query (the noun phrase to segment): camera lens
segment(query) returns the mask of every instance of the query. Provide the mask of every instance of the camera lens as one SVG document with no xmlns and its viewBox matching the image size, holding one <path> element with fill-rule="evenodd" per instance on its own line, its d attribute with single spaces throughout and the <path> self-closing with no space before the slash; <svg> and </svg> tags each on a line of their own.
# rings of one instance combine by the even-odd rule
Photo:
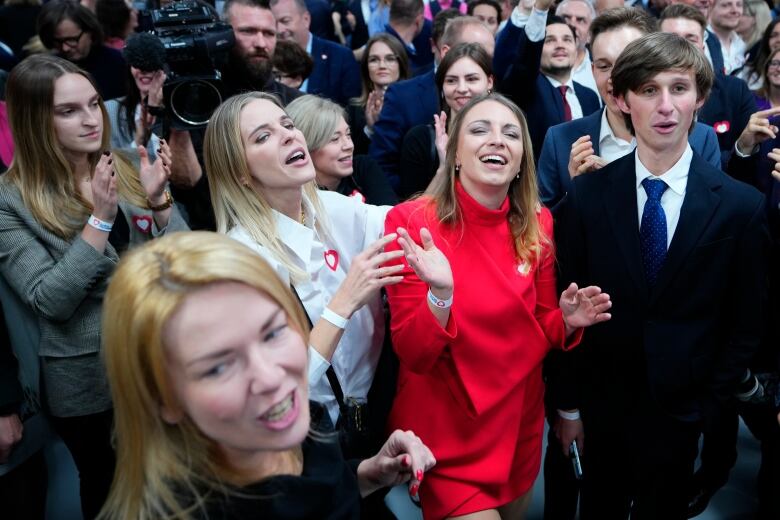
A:
<svg viewBox="0 0 780 520">
<path fill-rule="evenodd" d="M 206 126 L 213 112 L 222 103 L 222 96 L 216 85 L 210 82 L 201 80 L 189 80 L 176 85 L 171 93 L 170 100 L 170 107 L 175 116 L 185 123 L 195 126 Z"/>
</svg>

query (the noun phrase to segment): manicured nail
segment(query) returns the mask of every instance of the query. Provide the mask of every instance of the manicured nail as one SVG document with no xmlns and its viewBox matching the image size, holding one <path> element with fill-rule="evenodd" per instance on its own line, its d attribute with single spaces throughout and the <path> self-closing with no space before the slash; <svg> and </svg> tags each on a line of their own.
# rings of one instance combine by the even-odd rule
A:
<svg viewBox="0 0 780 520">
<path fill-rule="evenodd" d="M 163 161 L 162 163 L 165 168 L 167 165 L 167 163 Z"/>
<path fill-rule="evenodd" d="M 108 156 L 110 155 L 110 151 L 109 150 L 105 150 L 104 152 L 103 150 L 103 155 Z"/>
<path fill-rule="evenodd" d="M 418 470 L 416 473 L 416 475 L 418 482 L 422 483 L 424 476 L 423 472 L 422 470 Z"/>
<path fill-rule="evenodd" d="M 162 148 L 158 148 L 157 151 L 157 153 L 162 153 Z"/>
<path fill-rule="evenodd" d="M 109 165 L 112 164 L 112 159 L 109 159 L 108 162 Z"/>
<path fill-rule="evenodd" d="M 409 457 L 408 456 L 404 456 L 402 459 L 401 464 L 402 462 L 402 466 L 407 467 L 410 465 Z"/>
<path fill-rule="evenodd" d="M 114 177 L 115 173 L 113 170 L 111 173 L 111 177 Z"/>
<path fill-rule="evenodd" d="M 418 493 L 419 485 L 417 484 L 413 484 L 410 489 L 410 495 L 414 497 L 416 497 Z"/>
</svg>

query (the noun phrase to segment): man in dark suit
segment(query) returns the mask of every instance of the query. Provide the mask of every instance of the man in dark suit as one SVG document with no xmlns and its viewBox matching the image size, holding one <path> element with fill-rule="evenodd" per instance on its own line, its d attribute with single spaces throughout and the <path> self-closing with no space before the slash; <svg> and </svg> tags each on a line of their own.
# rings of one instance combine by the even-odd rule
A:
<svg viewBox="0 0 780 520">
<path fill-rule="evenodd" d="M 369 36 L 367 24 L 372 11 L 371 6 L 372 2 L 368 0 L 352 0 L 347 7 L 347 11 L 352 15 L 354 22 L 349 21 L 348 15 L 342 17 L 342 32 L 346 35 L 350 36 L 349 43 L 352 49 L 358 49 L 367 43 Z M 378 0 L 374 0 L 377 4 Z"/>
<path fill-rule="evenodd" d="M 750 119 L 750 115 L 757 111 L 755 100 L 745 81 L 734 76 L 716 74 L 711 93 L 707 101 L 698 113 L 698 120 L 713 127 L 718 135 L 722 157 L 722 167 L 725 171 L 729 160 L 734 151 L 736 142 Z M 668 6 L 661 14 L 660 27 L 663 32 L 673 32 L 689 40 L 703 52 L 705 47 L 704 40 L 704 32 L 706 28 L 706 20 L 697 9 L 683 4 Z"/>
<path fill-rule="evenodd" d="M 716 398 L 729 399 L 737 390 L 760 340 L 764 316 L 768 239 L 763 197 L 753 188 L 732 179 L 693 153 L 687 139 L 697 109 L 704 103 L 715 75 L 703 54 L 684 39 L 674 34 L 652 33 L 629 44 L 618 59 L 612 72 L 613 93 L 637 141 L 636 151 L 603 167 L 599 174 L 577 176 L 559 211 L 557 240 L 563 279 L 583 285 L 597 284 L 613 298 L 612 320 L 589 329 L 570 362 L 586 439 L 581 518 L 599 518 L 686 519 L 688 485 L 692 476 L 700 428 Z"/>
<path fill-rule="evenodd" d="M 725 74 L 724 69 L 724 59 L 721 44 L 717 36 L 711 31 L 708 28 L 705 33 L 704 40 L 706 47 L 705 53 L 713 67 L 716 74 L 721 75 Z M 669 5 L 675 4 L 679 3 L 689 5 L 695 8 L 704 16 L 705 20 L 708 19 L 710 10 L 712 6 L 712 0 L 670 0 Z"/>
<path fill-rule="evenodd" d="M 422 0 L 392 0 L 390 4 L 389 23 L 385 27 L 385 31 L 399 40 L 404 46 L 407 52 L 413 77 L 425 74 L 432 70 L 434 66 L 434 56 L 430 44 L 432 29 L 432 23 L 425 19 L 423 14 L 424 5 Z"/>
<path fill-rule="evenodd" d="M 311 18 L 304 0 L 271 0 L 270 5 L 277 22 L 278 38 L 295 42 L 311 56 L 314 63 L 312 72 L 299 89 L 305 93 L 322 95 L 344 106 L 354 97 L 358 97 L 361 92 L 359 67 L 351 51 L 347 48 L 314 35 L 310 31 Z"/>
<path fill-rule="evenodd" d="M 623 8 L 610 10 L 597 17 L 591 26 L 591 50 L 593 58 L 593 73 L 599 93 L 606 107 L 583 118 L 551 127 L 545 137 L 537 168 L 540 197 L 548 207 L 554 208 L 569 190 L 574 177 L 597 169 L 633 151 L 636 143 L 611 92 L 610 76 L 613 65 L 627 44 L 656 29 L 656 21 L 643 11 L 638 9 Z M 721 158 L 717 137 L 713 129 L 706 125 L 697 123 L 689 138 L 692 148 L 715 167 L 720 168 Z"/>
<path fill-rule="evenodd" d="M 499 84 L 499 89 L 510 97 L 525 111 L 528 122 L 530 135 L 533 145 L 534 156 L 538 161 L 546 131 L 552 126 L 595 113 L 600 107 L 598 96 L 590 89 L 572 80 L 571 75 L 576 55 L 576 33 L 563 19 L 556 16 L 547 16 L 546 27 L 541 40 L 532 39 L 527 32 L 510 21 L 500 34 L 496 47 L 496 55 L 515 54 L 513 63 Z M 527 28 L 533 23 L 533 19 L 542 15 L 536 10 L 529 16 Z M 549 7 L 548 2 L 544 0 L 540 7 Z"/>
</svg>

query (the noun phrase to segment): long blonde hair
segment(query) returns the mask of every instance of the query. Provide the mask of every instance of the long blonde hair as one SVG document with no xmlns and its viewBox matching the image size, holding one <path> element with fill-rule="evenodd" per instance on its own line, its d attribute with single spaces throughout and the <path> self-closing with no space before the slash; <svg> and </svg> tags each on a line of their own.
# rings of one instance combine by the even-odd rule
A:
<svg viewBox="0 0 780 520">
<path fill-rule="evenodd" d="M 453 120 L 445 158 L 445 176 L 444 181 L 435 186 L 431 195 L 439 221 L 454 227 L 462 223 L 462 216 L 456 195 L 456 181 L 460 173 L 456 168 L 456 157 L 458 141 L 466 115 L 477 105 L 486 101 L 498 102 L 508 108 L 518 119 L 522 133 L 523 149 L 523 156 L 518 177 L 512 180 L 508 191 L 509 205 L 508 218 L 517 259 L 532 264 L 542 259 L 542 253 L 550 242 L 539 226 L 538 213 L 541 207 L 538 196 L 536 175 L 532 152 L 532 145 L 526 120 L 522 112 L 512 101 L 496 92 L 475 97 L 466 104 Z"/>
<path fill-rule="evenodd" d="M 48 230 L 65 239 L 71 238 L 82 229 L 93 207 L 79 192 L 71 165 L 64 154 L 53 125 L 54 86 L 57 79 L 66 74 L 80 74 L 95 86 L 89 74 L 70 62 L 50 55 L 37 55 L 26 58 L 11 71 L 6 88 L 8 118 L 15 145 L 14 157 L 5 177 L 18 188 L 25 204 L 39 223 Z M 146 207 L 146 199 L 135 169 L 125 157 L 117 157 L 115 169 L 118 176 L 118 194 L 125 200 L 141 207 Z M 107 112 L 100 96 L 98 100 L 102 115 L 103 130 L 100 150 L 89 154 L 90 168 L 94 168 L 102 151 L 109 148 L 111 129 Z"/>
<path fill-rule="evenodd" d="M 267 100 L 282 108 L 282 104 L 276 96 L 262 92 L 249 92 L 228 98 L 214 113 L 208 125 L 204 141 L 204 157 L 209 186 L 218 232 L 225 233 L 240 224 L 257 243 L 271 251 L 275 258 L 287 268 L 293 281 L 304 281 L 308 275 L 305 270 L 295 265 L 284 244 L 284 237 L 279 236 L 273 211 L 261 192 L 252 187 L 249 181 L 251 176 L 240 128 L 240 116 L 244 108 L 254 100 Z M 328 236 L 326 215 L 318 195 L 318 191 L 315 180 L 303 185 L 303 194 L 314 207 L 317 214 L 317 230 L 323 235 Z"/>
<path fill-rule="evenodd" d="M 244 245 L 225 236 L 209 232 L 182 232 L 160 238 L 132 251 L 120 263 L 107 290 L 103 311 L 103 350 L 114 406 L 117 464 L 111 491 L 100 517 L 114 519 L 189 518 L 196 509 L 205 505 L 209 493 L 228 490 L 219 478 L 231 472 L 216 454 L 216 444 L 203 435 L 192 421 L 186 418 L 176 424 L 168 424 L 161 416 L 162 408 L 180 409 L 168 376 L 163 332 L 166 324 L 189 295 L 207 285 L 222 282 L 238 282 L 258 290 L 276 302 L 287 314 L 290 326 L 308 342 L 306 322 L 302 310 L 288 288 L 276 275 L 270 266 Z"/>
</svg>

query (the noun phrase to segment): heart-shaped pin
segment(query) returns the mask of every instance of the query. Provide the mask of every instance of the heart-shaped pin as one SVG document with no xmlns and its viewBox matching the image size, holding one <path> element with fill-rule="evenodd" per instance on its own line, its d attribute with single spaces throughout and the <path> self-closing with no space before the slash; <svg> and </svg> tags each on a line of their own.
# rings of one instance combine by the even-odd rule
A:
<svg viewBox="0 0 780 520">
<path fill-rule="evenodd" d="M 142 216 L 134 216 L 132 219 L 134 225 L 143 233 L 147 234 L 151 232 L 152 224 L 152 218 L 147 215 Z"/>
<path fill-rule="evenodd" d="M 365 197 L 361 192 L 356 189 L 348 196 L 356 198 L 360 200 L 364 203 L 366 202 L 366 198 Z"/>
<path fill-rule="evenodd" d="M 324 259 L 326 264 L 332 271 L 336 271 L 339 261 L 339 256 L 337 251 L 333 250 L 329 250 L 324 252 Z"/>
<path fill-rule="evenodd" d="M 730 129 L 730 125 L 729 121 L 720 121 L 722 122 L 718 122 L 714 123 L 713 128 L 715 129 L 716 133 L 720 134 L 728 132 Z"/>
</svg>

